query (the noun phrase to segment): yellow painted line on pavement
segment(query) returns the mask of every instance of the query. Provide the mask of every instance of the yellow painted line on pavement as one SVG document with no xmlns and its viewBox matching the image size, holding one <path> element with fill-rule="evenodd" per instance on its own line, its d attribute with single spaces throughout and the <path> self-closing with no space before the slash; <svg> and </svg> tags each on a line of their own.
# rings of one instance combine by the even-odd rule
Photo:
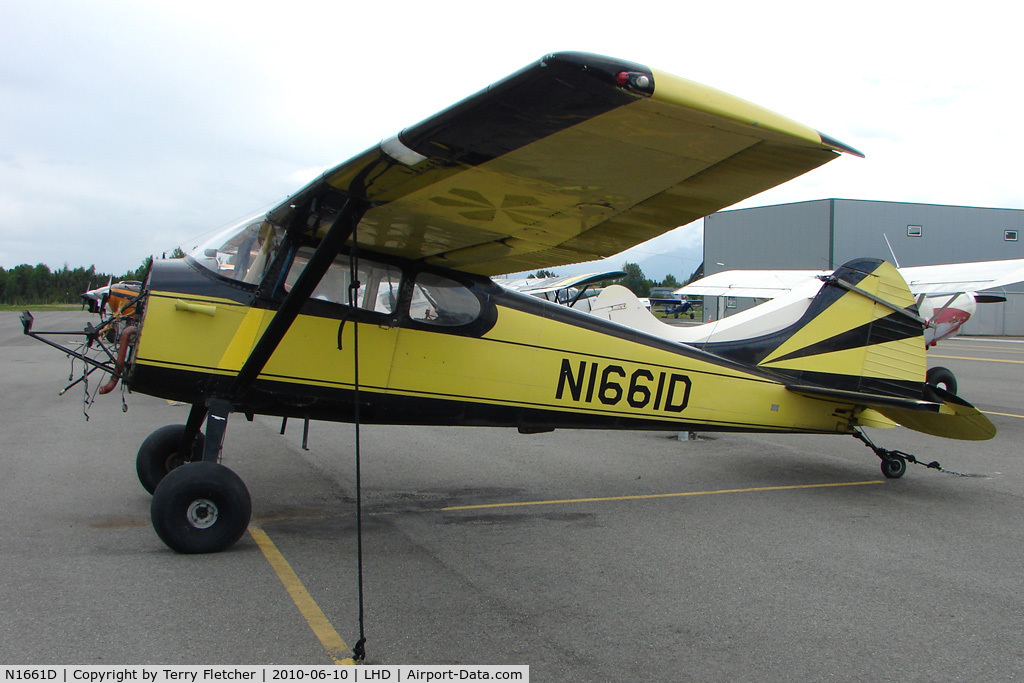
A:
<svg viewBox="0 0 1024 683">
<path fill-rule="evenodd" d="M 942 355 L 931 353 L 930 352 L 929 357 L 934 358 L 965 360 L 988 362 L 1020 364 L 1024 364 L 1024 360 L 1000 359 L 987 358 L 969 357 L 960 356 Z"/>
<path fill-rule="evenodd" d="M 603 497 L 515 502 L 473 505 L 453 506 L 438 509 L 442 511 L 472 510 L 545 505 L 572 504 L 598 502 L 642 500 L 665 498 L 759 492 L 870 485 L 886 483 L 882 480 L 872 480 L 873 481 L 773 486 L 702 491 Z"/>
<path fill-rule="evenodd" d="M 1007 413 L 993 411 L 989 411 L 981 410 L 980 412 L 986 414 L 1004 416 L 1024 419 L 1024 415 Z"/>
<path fill-rule="evenodd" d="M 316 603 L 290 565 L 266 533 L 257 526 L 249 526 L 249 532 L 288 592 L 296 606 L 335 664 L 355 664 L 354 660 L 345 654 L 352 651 L 330 623 L 326 616 Z"/>
<path fill-rule="evenodd" d="M 943 355 L 929 353 L 929 357 L 936 358 L 990 362 L 1018 364 L 1024 364 L 1024 360 L 998 359 Z M 1024 415 L 982 410 L 978 409 L 985 414 L 1004 416 L 1024 419 Z"/>
<path fill-rule="evenodd" d="M 992 347 L 985 347 L 981 348 L 975 347 L 951 347 L 947 345 L 943 350 L 945 352 L 976 352 L 983 351 L 1007 355 L 1016 356 L 1024 355 L 1024 349 L 1014 348 Z"/>
</svg>

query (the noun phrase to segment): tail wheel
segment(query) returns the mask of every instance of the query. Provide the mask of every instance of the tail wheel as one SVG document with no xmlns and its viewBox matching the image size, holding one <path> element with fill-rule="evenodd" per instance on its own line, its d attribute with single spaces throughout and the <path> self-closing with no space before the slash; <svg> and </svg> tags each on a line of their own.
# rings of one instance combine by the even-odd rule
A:
<svg viewBox="0 0 1024 683">
<path fill-rule="evenodd" d="M 218 552 L 232 546 L 244 533 L 251 518 L 251 499 L 245 484 L 233 471 L 218 463 L 200 461 L 183 465 L 167 474 L 157 487 L 151 502 L 151 519 L 155 532 L 167 546 L 180 553 L 189 554 Z"/>
<path fill-rule="evenodd" d="M 927 369 L 926 382 L 931 385 L 938 386 L 953 394 L 957 394 L 957 382 L 954 374 L 949 369 L 939 366 Z"/>
<path fill-rule="evenodd" d="M 888 478 L 894 479 L 902 477 L 906 471 L 907 467 L 907 461 L 901 457 L 888 457 L 881 460 L 881 470 L 884 476 Z"/>
<path fill-rule="evenodd" d="M 181 440 L 186 425 L 167 425 L 156 430 L 144 440 L 138 451 L 136 465 L 138 478 L 148 493 L 153 494 L 159 484 L 168 473 L 188 462 L 201 460 L 204 446 L 204 438 L 202 433 L 198 433 L 189 453 L 179 453 Z"/>
</svg>

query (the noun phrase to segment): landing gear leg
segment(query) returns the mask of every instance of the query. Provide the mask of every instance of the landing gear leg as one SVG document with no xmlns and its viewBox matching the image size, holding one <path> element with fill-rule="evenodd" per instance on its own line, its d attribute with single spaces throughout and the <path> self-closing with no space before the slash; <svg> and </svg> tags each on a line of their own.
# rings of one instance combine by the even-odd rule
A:
<svg viewBox="0 0 1024 683">
<path fill-rule="evenodd" d="M 202 460 L 209 462 L 219 462 L 226 431 L 227 421 L 231 406 L 228 401 L 221 399 L 212 399 L 209 404 L 206 429 L 206 440 Z"/>
<path fill-rule="evenodd" d="M 196 403 L 192 405 L 182 438 L 181 450 L 190 443 L 194 442 L 197 435 L 201 434 L 201 429 L 203 421 L 207 414 L 207 408 L 204 403 Z M 204 449 L 200 447 L 200 455 Z"/>
<path fill-rule="evenodd" d="M 207 418 L 206 436 L 201 460 L 187 463 L 169 472 L 156 487 L 151 504 L 151 519 L 157 535 L 172 549 L 182 554 L 219 552 L 231 546 L 244 534 L 251 517 L 251 498 L 242 480 L 231 470 L 219 463 L 230 406 L 228 401 L 215 399 L 210 402 Z M 196 429 L 207 411 L 194 406 L 188 422 Z"/>
<path fill-rule="evenodd" d="M 942 470 L 940 464 L 935 461 L 926 464 L 919 461 L 911 454 L 896 450 L 890 450 L 876 446 L 862 431 L 855 431 L 854 436 L 872 450 L 881 460 L 881 470 L 884 477 L 895 479 L 901 477 L 905 474 L 908 462 L 925 465 L 927 468 Z"/>
</svg>

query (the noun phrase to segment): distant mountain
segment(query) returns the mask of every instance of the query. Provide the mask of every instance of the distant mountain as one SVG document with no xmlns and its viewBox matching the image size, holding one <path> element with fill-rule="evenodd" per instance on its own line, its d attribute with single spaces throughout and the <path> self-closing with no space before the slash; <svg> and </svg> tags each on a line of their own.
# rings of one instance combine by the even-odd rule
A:
<svg viewBox="0 0 1024 683">
<path fill-rule="evenodd" d="M 689 277 L 699 266 L 703 259 L 703 245 L 693 246 L 682 246 L 657 254 L 646 255 L 634 261 L 638 264 L 646 277 L 651 280 L 657 282 L 664 280 L 667 275 L 672 274 L 681 283 L 685 282 Z"/>
<path fill-rule="evenodd" d="M 599 271 L 621 269 L 624 263 L 637 263 L 647 279 L 657 282 L 663 281 L 667 275 L 672 274 L 681 284 L 698 268 L 703 259 L 703 221 L 700 220 L 667 233 L 619 254 L 600 260 L 547 269 L 561 276 L 580 274 Z M 530 272 L 509 274 L 509 277 L 526 277 Z"/>
</svg>

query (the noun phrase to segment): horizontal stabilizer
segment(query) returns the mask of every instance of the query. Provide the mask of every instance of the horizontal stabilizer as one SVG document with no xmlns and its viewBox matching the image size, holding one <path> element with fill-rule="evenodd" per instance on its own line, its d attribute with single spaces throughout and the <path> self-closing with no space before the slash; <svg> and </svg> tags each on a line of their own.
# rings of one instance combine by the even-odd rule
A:
<svg viewBox="0 0 1024 683">
<path fill-rule="evenodd" d="M 995 436 L 996 429 L 989 419 L 969 403 L 954 394 L 937 387 L 929 386 L 928 391 L 934 400 L 918 400 L 875 394 L 804 385 L 789 385 L 788 389 L 802 395 L 854 403 L 877 412 L 896 423 L 913 430 L 939 437 L 963 440 L 987 440 Z M 872 423 L 864 423 L 859 426 L 879 427 L 884 425 Z"/>
<path fill-rule="evenodd" d="M 929 386 L 928 388 L 941 402 L 941 410 L 937 413 L 916 412 L 893 406 L 877 406 L 878 412 L 906 427 L 924 433 L 941 437 L 962 440 L 987 440 L 995 437 L 996 429 L 989 419 L 967 401 L 939 387 Z"/>
<path fill-rule="evenodd" d="M 940 412 L 942 404 L 937 402 L 898 397 L 894 396 L 808 385 L 788 385 L 788 389 L 796 393 L 812 397 L 833 399 L 849 403 L 855 403 L 870 407 L 882 412 L 882 408 L 895 408 L 906 411 L 936 413 Z"/>
</svg>

